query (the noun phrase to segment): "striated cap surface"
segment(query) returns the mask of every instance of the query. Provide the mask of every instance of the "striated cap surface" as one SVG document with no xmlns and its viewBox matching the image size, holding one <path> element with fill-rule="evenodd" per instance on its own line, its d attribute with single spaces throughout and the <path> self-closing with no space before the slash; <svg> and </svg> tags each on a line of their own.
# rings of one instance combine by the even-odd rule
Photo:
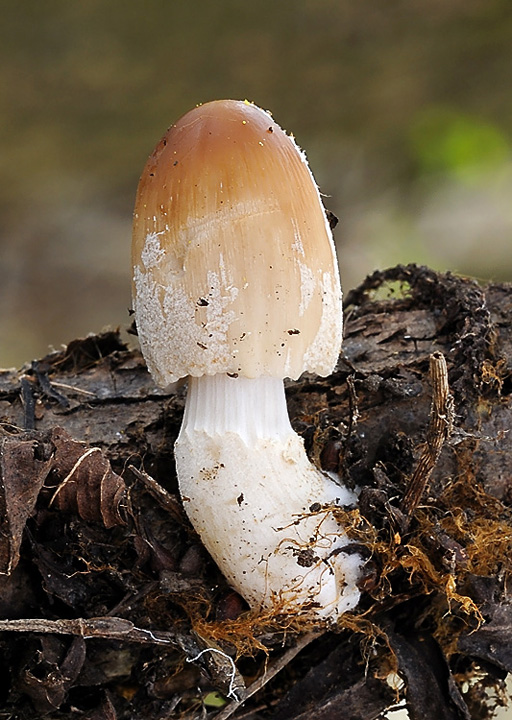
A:
<svg viewBox="0 0 512 720">
<path fill-rule="evenodd" d="M 141 347 L 151 373 L 159 384 L 165 385 L 181 377 L 229 373 L 252 378 L 263 375 L 296 378 L 305 371 L 326 375 L 331 373 L 340 352 L 342 327 L 341 293 L 334 245 L 319 193 L 303 153 L 266 112 L 246 101 L 222 100 L 198 106 L 170 127 L 148 160 L 139 183 L 135 207 L 132 251 L 134 308 Z"/>
</svg>

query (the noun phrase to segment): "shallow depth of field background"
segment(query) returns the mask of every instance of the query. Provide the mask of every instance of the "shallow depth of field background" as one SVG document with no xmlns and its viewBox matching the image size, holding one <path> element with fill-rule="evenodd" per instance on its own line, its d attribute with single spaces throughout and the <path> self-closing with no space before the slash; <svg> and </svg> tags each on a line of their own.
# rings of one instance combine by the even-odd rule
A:
<svg viewBox="0 0 512 720">
<path fill-rule="evenodd" d="M 92 330 L 129 325 L 131 213 L 138 177 L 149 153 L 170 123 L 199 102 L 226 97 L 248 99 L 273 112 L 275 120 L 293 134 L 306 152 L 328 207 L 341 219 L 336 234 L 343 286 L 347 291 L 375 269 L 411 261 L 484 279 L 512 280 L 512 3 L 508 0 L 252 0 L 128 0 L 21 0 L 2 4 L 0 35 L 0 366 L 19 365 Z"/>
</svg>

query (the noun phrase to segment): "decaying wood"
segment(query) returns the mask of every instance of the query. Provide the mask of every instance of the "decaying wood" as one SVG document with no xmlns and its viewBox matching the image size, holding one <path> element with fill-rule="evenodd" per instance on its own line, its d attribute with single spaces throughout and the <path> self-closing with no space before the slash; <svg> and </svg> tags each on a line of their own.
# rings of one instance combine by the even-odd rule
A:
<svg viewBox="0 0 512 720">
<path fill-rule="evenodd" d="M 448 376 L 446 361 L 443 354 L 435 351 L 430 357 L 430 375 L 432 386 L 432 401 L 430 415 L 430 421 L 426 436 L 426 440 L 416 467 L 401 503 L 401 509 L 405 516 L 408 523 L 424 492 L 439 457 L 444 444 L 450 434 L 453 427 L 453 399 L 449 391 Z"/>
<path fill-rule="evenodd" d="M 292 425 L 303 435 L 310 458 L 361 492 L 358 507 L 349 510 L 345 519 L 366 562 L 360 607 L 327 633 L 313 638 L 305 628 L 250 614 L 213 565 L 181 510 L 174 471 L 173 444 L 181 424 L 185 387 L 155 388 L 138 350 L 127 347 L 116 331 L 90 336 L 21 369 L 0 371 L 0 662 L 7 687 L 0 691 L 0 717 L 122 719 L 223 717 L 283 720 L 377 719 L 404 696 L 412 719 L 490 717 L 493 702 L 499 702 L 506 673 L 512 671 L 512 603 L 509 594 L 512 560 L 512 286 L 479 284 L 410 265 L 377 272 L 347 296 L 344 349 L 335 373 L 329 379 L 307 376 L 286 385 Z M 393 691 L 384 680 L 395 672 L 405 681 L 402 690 Z"/>
</svg>

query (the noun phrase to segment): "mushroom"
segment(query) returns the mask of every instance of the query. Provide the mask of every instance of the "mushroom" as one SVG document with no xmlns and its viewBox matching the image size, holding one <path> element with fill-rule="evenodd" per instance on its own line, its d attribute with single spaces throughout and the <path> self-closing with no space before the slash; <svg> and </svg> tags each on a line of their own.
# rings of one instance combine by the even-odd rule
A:
<svg viewBox="0 0 512 720">
<path fill-rule="evenodd" d="M 358 603 L 357 580 L 361 561 L 333 513 L 333 507 L 354 503 L 355 495 L 309 463 L 302 440 L 292 429 L 287 410 L 283 378 L 297 379 L 305 370 L 325 376 L 331 373 L 339 355 L 342 333 L 341 289 L 333 240 L 319 192 L 303 153 L 267 112 L 246 101 L 221 100 L 198 106 L 170 127 L 147 162 L 138 186 L 133 230 L 134 308 L 141 348 L 154 381 L 164 386 L 188 375 L 188 389 L 183 422 L 174 450 L 182 503 L 201 540 L 229 582 L 253 608 L 300 616 L 310 621 L 331 622 Z"/>
</svg>

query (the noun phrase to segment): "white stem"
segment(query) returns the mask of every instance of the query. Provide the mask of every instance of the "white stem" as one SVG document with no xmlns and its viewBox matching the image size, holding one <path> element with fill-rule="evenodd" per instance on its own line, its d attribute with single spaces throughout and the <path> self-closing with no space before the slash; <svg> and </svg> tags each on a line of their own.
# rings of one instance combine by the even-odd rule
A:
<svg viewBox="0 0 512 720">
<path fill-rule="evenodd" d="M 224 435 L 229 432 L 234 432 L 241 436 L 248 445 L 254 444 L 257 439 L 274 437 L 283 440 L 293 432 L 288 416 L 283 380 L 276 378 L 262 377 L 255 380 L 242 377 L 232 377 L 222 374 L 193 378 L 189 378 L 188 391 L 182 427 L 182 431 L 203 431 L 210 435 Z"/>
<path fill-rule="evenodd" d="M 268 608 L 330 620 L 356 605 L 360 594 L 356 585 L 361 560 L 359 556 L 343 552 L 349 541 L 332 513 L 332 504 L 345 505 L 355 501 L 354 494 L 336 484 L 309 462 L 301 439 L 294 433 L 289 421 L 282 381 L 274 378 L 246 379 L 217 375 L 191 379 L 183 423 L 175 448 L 177 472 L 184 506 L 204 544 L 230 583 L 255 608 Z"/>
</svg>

